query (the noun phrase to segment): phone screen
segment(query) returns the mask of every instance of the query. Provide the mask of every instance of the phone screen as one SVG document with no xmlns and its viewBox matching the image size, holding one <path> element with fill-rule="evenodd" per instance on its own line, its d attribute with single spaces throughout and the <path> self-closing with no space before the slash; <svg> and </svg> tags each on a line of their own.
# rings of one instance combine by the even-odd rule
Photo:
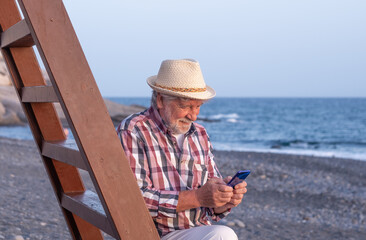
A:
<svg viewBox="0 0 366 240">
<path fill-rule="evenodd" d="M 226 184 L 230 186 L 233 187 L 238 184 L 244 181 L 246 177 L 250 174 L 250 170 L 245 170 L 241 171 L 238 171 L 229 182 L 230 183 Z"/>
</svg>

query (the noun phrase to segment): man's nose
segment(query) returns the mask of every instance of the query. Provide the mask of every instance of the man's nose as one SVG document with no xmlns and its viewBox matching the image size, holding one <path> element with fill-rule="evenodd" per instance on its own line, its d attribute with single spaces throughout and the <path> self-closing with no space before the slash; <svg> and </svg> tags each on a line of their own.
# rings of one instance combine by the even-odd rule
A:
<svg viewBox="0 0 366 240">
<path fill-rule="evenodd" d="M 187 116 L 188 119 L 192 121 L 196 121 L 197 119 L 197 117 L 199 113 L 199 109 L 192 109 L 188 115 Z"/>
</svg>

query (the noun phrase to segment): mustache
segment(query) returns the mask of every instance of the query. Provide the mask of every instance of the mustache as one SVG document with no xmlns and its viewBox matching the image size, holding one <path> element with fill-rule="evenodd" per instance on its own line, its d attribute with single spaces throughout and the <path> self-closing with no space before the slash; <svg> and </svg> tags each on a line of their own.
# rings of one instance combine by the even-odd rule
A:
<svg viewBox="0 0 366 240">
<path fill-rule="evenodd" d="M 186 123 L 193 123 L 193 121 L 185 118 L 180 119 L 178 120 Z"/>
</svg>

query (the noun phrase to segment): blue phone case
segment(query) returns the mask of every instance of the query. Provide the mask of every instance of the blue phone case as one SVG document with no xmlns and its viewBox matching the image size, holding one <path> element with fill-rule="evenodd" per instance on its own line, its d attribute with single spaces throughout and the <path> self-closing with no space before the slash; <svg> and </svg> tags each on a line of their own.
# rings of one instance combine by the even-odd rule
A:
<svg viewBox="0 0 366 240">
<path fill-rule="evenodd" d="M 245 170 L 241 171 L 238 171 L 233 177 L 227 184 L 228 185 L 232 187 L 233 187 L 238 184 L 244 181 L 245 178 L 250 174 L 250 170 Z"/>
</svg>

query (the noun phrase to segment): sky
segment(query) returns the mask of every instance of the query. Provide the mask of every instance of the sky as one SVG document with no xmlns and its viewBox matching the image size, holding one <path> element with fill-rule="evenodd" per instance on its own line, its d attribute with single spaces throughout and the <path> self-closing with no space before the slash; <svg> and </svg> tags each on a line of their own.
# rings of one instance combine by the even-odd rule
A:
<svg viewBox="0 0 366 240">
<path fill-rule="evenodd" d="M 152 91 L 146 83 L 146 78 L 157 74 L 162 61 L 166 59 L 175 59 L 192 58 L 199 61 L 206 83 L 215 89 L 218 97 L 366 97 L 366 1 L 362 0 L 231 0 L 224 1 L 212 0 L 186 0 L 182 1 L 170 0 L 108 0 L 104 1 L 88 0 L 64 0 L 64 3 L 102 95 L 106 97 L 149 97 Z"/>
</svg>

